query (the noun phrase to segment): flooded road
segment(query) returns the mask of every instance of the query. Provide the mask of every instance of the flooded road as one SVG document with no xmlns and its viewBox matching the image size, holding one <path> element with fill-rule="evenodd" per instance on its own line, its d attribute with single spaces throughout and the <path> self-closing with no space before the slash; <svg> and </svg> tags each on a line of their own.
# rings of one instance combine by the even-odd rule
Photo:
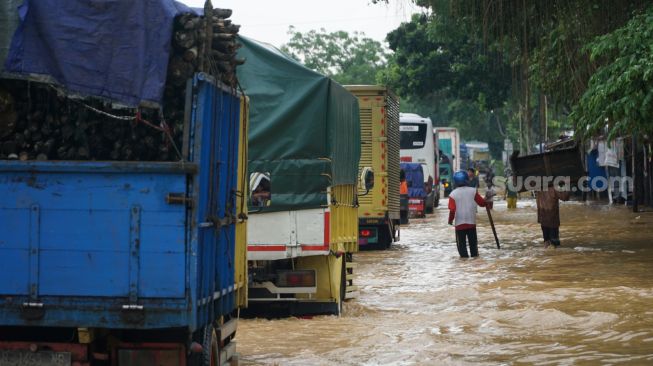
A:
<svg viewBox="0 0 653 366">
<path fill-rule="evenodd" d="M 653 364 L 653 213 L 634 214 L 625 208 L 575 202 L 561 203 L 561 247 L 544 249 L 533 200 L 521 200 L 517 210 L 507 210 L 503 201 L 496 202 L 493 215 L 502 249 L 497 251 L 484 209 L 479 209 L 478 231 L 480 259 L 460 259 L 456 251 L 453 228 L 446 225 L 447 213 L 443 199 L 440 209 L 426 219 L 412 220 L 410 225 L 402 229 L 400 242 L 387 251 L 356 253 L 358 298 L 347 301 L 343 317 L 315 317 L 311 319 L 241 320 L 237 338 L 242 365 L 317 365 L 451 365 L 468 364 L 489 365 L 537 364 L 542 365 Z"/>
</svg>

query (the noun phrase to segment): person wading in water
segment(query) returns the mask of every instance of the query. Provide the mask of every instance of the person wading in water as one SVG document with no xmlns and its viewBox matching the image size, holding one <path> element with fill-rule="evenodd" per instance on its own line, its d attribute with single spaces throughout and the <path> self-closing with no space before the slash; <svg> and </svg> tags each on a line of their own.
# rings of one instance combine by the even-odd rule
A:
<svg viewBox="0 0 653 366">
<path fill-rule="evenodd" d="M 569 200 L 570 194 L 568 191 L 562 191 L 555 188 L 552 183 L 549 183 L 548 188 L 542 191 L 538 191 L 536 200 L 537 206 L 537 213 L 538 223 L 540 223 L 543 235 L 544 243 L 545 248 L 551 245 L 557 248 L 560 244 L 559 233 L 560 222 L 559 207 L 559 200 L 565 201 Z"/>
<path fill-rule="evenodd" d="M 476 206 L 492 208 L 492 202 L 481 197 L 477 192 L 477 188 L 468 186 L 469 182 L 467 173 L 461 170 L 455 173 L 453 178 L 457 188 L 453 190 L 449 196 L 449 202 L 448 207 L 450 211 L 448 222 L 450 226 L 455 222 L 456 240 L 458 252 L 462 258 L 473 257 L 478 257 L 478 249 L 476 225 Z M 467 249 L 467 241 L 469 244 L 469 253 Z"/>
</svg>

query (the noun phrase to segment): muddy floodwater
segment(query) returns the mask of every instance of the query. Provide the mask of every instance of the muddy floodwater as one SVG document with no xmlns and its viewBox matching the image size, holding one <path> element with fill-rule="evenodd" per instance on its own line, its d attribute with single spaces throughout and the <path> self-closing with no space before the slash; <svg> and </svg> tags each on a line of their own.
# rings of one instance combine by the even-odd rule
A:
<svg viewBox="0 0 653 366">
<path fill-rule="evenodd" d="M 521 200 L 516 210 L 507 210 L 504 202 L 496 202 L 493 215 L 502 248 L 497 251 L 484 209 L 478 209 L 479 259 L 460 259 L 456 251 L 453 228 L 446 225 L 447 213 L 443 199 L 441 207 L 425 219 L 412 220 L 409 226 L 402 228 L 401 241 L 387 251 L 357 253 L 354 258 L 358 263 L 356 284 L 361 288 L 358 298 L 347 301 L 342 317 L 324 316 L 310 319 L 240 320 L 237 339 L 241 363 L 247 365 L 522 365 L 526 364 L 547 365 L 652 365 L 653 360 L 653 213 L 633 213 L 624 207 L 568 202 L 561 205 L 561 247 L 544 249 L 533 200 Z"/>
</svg>

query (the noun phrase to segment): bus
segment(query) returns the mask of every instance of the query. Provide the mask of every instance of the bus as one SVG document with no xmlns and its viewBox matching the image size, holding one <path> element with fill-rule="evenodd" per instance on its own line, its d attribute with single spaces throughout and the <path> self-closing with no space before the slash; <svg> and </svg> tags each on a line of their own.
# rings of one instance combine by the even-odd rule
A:
<svg viewBox="0 0 653 366">
<path fill-rule="evenodd" d="M 432 213 L 434 208 L 439 204 L 439 189 L 434 189 L 437 181 L 436 162 L 437 156 L 434 143 L 432 121 L 427 116 L 426 118 L 414 113 L 400 113 L 400 160 L 403 162 L 419 163 L 423 165 L 424 179 L 424 188 L 427 194 L 425 204 L 427 213 Z"/>
</svg>

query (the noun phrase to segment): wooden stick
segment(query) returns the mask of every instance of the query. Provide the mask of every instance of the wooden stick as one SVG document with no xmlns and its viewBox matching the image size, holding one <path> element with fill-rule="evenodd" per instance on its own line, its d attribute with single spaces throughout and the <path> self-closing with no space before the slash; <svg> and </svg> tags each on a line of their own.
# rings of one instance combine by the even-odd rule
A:
<svg viewBox="0 0 653 366">
<path fill-rule="evenodd" d="M 501 249 L 499 241 L 495 227 L 492 216 L 491 215 L 490 208 L 486 206 L 486 210 L 488 215 L 489 220 L 496 243 L 497 249 Z"/>
</svg>

